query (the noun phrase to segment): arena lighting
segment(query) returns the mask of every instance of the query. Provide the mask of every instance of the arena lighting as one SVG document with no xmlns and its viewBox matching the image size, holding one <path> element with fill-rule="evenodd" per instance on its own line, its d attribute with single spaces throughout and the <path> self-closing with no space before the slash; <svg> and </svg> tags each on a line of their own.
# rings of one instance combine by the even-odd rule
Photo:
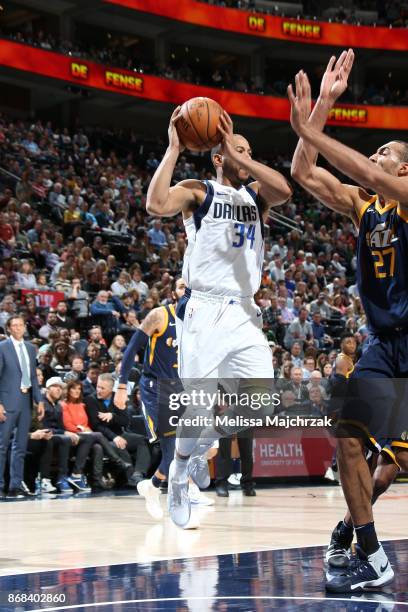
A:
<svg viewBox="0 0 408 612">
<path fill-rule="evenodd" d="M 175 105 L 195 96 L 208 97 L 218 101 L 230 114 L 285 122 L 289 122 L 289 103 L 286 97 L 261 96 L 256 94 L 248 94 L 192 84 L 118 68 L 113 68 L 94 62 L 68 56 L 8 40 L 2 40 L 0 47 L 0 65 L 49 78 L 89 87 L 102 91 L 134 96 Z M 408 107 L 393 107 L 362 105 L 337 104 L 331 113 L 329 124 L 343 126 L 376 129 L 408 130 Z"/>
</svg>

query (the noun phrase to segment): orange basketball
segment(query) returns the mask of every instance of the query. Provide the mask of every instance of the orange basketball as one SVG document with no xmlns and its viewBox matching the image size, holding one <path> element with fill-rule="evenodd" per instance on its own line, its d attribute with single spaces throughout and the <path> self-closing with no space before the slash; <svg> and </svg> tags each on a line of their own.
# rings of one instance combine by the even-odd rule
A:
<svg viewBox="0 0 408 612">
<path fill-rule="evenodd" d="M 203 97 L 195 97 L 185 102 L 182 106 L 181 111 L 182 115 L 176 123 L 177 130 L 180 140 L 185 147 L 193 151 L 207 151 L 221 142 L 222 136 L 217 129 L 219 118 L 224 109 L 215 101 L 209 98 Z"/>
</svg>

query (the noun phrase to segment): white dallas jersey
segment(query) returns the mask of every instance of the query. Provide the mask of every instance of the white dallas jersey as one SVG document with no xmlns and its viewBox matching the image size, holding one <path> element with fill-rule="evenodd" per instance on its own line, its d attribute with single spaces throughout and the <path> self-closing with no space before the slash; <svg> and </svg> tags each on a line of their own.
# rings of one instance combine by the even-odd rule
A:
<svg viewBox="0 0 408 612">
<path fill-rule="evenodd" d="M 258 290 L 260 285 L 264 255 L 263 222 L 261 211 L 255 191 L 243 185 L 238 189 L 223 185 L 215 181 L 204 181 L 207 187 L 207 195 L 204 201 L 190 218 L 184 222 L 188 241 L 188 246 L 184 255 L 183 276 L 190 289 L 218 295 L 230 295 L 242 297 L 252 297 Z"/>
</svg>

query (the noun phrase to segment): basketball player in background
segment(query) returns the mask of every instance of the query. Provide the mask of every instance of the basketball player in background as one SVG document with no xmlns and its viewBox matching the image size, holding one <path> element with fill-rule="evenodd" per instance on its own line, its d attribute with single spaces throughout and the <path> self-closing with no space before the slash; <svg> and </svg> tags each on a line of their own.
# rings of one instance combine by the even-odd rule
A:
<svg viewBox="0 0 408 612">
<path fill-rule="evenodd" d="M 245 137 L 233 133 L 233 122 L 226 112 L 221 115 L 219 129 L 224 141 L 212 151 L 212 161 L 218 178 L 209 181 L 185 180 L 172 187 L 171 182 L 175 166 L 183 147 L 178 136 L 176 124 L 181 115 L 179 106 L 172 115 L 169 127 L 169 146 L 149 185 L 146 208 L 149 214 L 165 217 L 182 214 L 189 244 L 184 257 L 183 274 L 187 284 L 186 291 L 177 308 L 179 357 L 179 373 L 185 388 L 215 392 L 218 379 L 246 380 L 246 389 L 249 396 L 251 387 L 271 392 L 270 384 L 273 379 L 272 354 L 262 331 L 262 318 L 253 298 L 260 285 L 264 252 L 264 225 L 270 207 L 284 203 L 291 195 L 292 191 L 285 178 L 278 172 L 252 159 L 251 147 Z M 204 431 L 204 424 L 189 430 L 178 424 L 176 450 L 169 474 L 168 504 L 170 515 L 175 524 L 182 527 L 188 523 L 191 511 L 188 493 L 188 479 L 190 475 L 200 488 L 206 488 L 210 481 L 205 454 L 215 440 L 235 432 L 210 425 Z M 191 405 L 186 408 L 185 417 L 208 417 L 212 405 Z M 267 381 L 257 385 L 256 379 Z"/>
<path fill-rule="evenodd" d="M 399 471 L 399 466 L 391 446 L 392 440 L 378 441 L 382 451 L 377 453 L 367 448 L 366 457 L 372 476 L 372 485 L 373 491 L 372 504 L 389 488 Z M 330 393 L 335 410 L 337 401 L 343 402 L 346 396 L 348 380 L 354 369 L 357 358 L 357 343 L 353 334 L 349 333 L 342 336 L 340 350 L 335 362 L 334 370 L 330 378 Z M 344 519 L 337 524 L 332 533 L 330 543 L 327 549 L 325 557 L 328 564 L 332 567 L 348 567 L 350 559 L 350 549 L 354 535 L 354 527 L 350 512 L 348 509 Z M 335 451 L 332 466 L 333 471 L 337 471 L 337 460 Z"/>
<path fill-rule="evenodd" d="M 353 61 L 353 51 L 343 52 L 336 65 L 335 58 L 331 59 L 323 79 L 319 98 L 312 112 L 310 85 L 306 74 L 301 70 L 296 76 L 296 95 L 290 85 L 288 92 L 291 105 L 291 125 L 300 138 L 292 163 L 292 176 L 311 193 L 330 208 L 351 218 L 358 229 L 357 258 L 357 281 L 359 293 L 366 313 L 370 336 L 368 346 L 350 376 L 341 421 L 349 426 L 346 434 L 338 439 L 338 459 L 342 486 L 357 536 L 356 557 L 345 573 L 335 576 L 327 575 L 326 588 L 331 591 L 346 592 L 372 587 L 379 587 L 393 580 L 394 574 L 386 554 L 376 535 L 371 501 L 373 495 L 371 475 L 365 456 L 365 444 L 381 449 L 375 437 L 383 434 L 385 425 L 389 427 L 390 419 L 395 416 L 395 379 L 408 377 L 408 275 L 406 269 L 408 258 L 408 143 L 394 140 L 382 146 L 369 159 L 352 149 L 322 133 L 330 109 L 347 86 L 347 80 Z M 324 156 L 332 165 L 364 187 L 343 184 L 329 172 L 315 165 L 318 152 Z M 408 470 L 408 443 L 401 439 L 392 440 L 392 448 L 401 467 Z M 350 430 L 351 421 L 361 422 L 360 432 Z M 407 400 L 406 396 L 400 404 L 404 411 L 401 416 L 405 419 Z M 401 422 L 399 431 L 407 430 L 406 423 Z M 374 191 L 376 195 L 371 195 L 367 190 Z"/>
<path fill-rule="evenodd" d="M 115 394 L 115 405 L 125 409 L 127 401 L 127 382 L 137 354 L 144 350 L 143 372 L 139 384 L 143 414 L 149 442 L 159 441 L 162 456 L 160 464 L 152 478 L 140 481 L 137 486 L 138 493 L 146 499 L 146 508 L 150 515 L 157 520 L 163 519 L 163 512 L 160 502 L 160 485 L 167 481 L 169 468 L 174 455 L 176 430 L 169 420 L 172 414 L 169 408 L 168 393 L 181 391 L 181 386 L 178 376 L 175 307 L 185 290 L 185 282 L 183 278 L 174 280 L 172 293 L 175 304 L 157 307 L 150 311 L 132 337 L 123 356 L 118 388 Z M 191 503 L 209 505 L 213 502 L 203 496 L 197 486 L 190 483 L 189 494 Z M 190 520 L 189 529 L 195 526 Z"/>
</svg>

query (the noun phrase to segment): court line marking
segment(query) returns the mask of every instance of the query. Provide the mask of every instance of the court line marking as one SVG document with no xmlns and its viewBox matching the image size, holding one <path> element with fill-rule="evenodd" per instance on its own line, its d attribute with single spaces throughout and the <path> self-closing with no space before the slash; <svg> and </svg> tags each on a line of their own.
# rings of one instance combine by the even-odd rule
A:
<svg viewBox="0 0 408 612">
<path fill-rule="evenodd" d="M 300 596 L 220 596 L 192 597 L 187 596 L 183 597 L 161 598 L 137 599 L 112 601 L 82 604 L 27 610 L 27 612 L 54 612 L 60 610 L 71 610 L 75 609 L 96 607 L 110 605 L 117 605 L 135 603 L 150 603 L 192 601 L 235 600 L 295 600 L 318 601 L 327 601 L 350 602 L 357 601 L 365 604 L 384 603 L 384 601 L 374 599 L 366 600 L 359 599 L 355 600 L 348 598 Z M 408 602 L 389 601 L 394 605 L 408 606 Z"/>
<path fill-rule="evenodd" d="M 0 580 L 17 576 L 22 576 L 30 574 L 37 574 L 66 571 L 70 571 L 89 569 L 93 568 L 114 567 L 125 565 L 144 565 L 159 562 L 181 560 L 188 560 L 200 558 L 205 558 L 218 557 L 227 555 L 244 554 L 252 554 L 269 552 L 273 552 L 296 549 L 300 550 L 313 547 L 326 549 L 328 544 L 308 544 L 300 547 L 296 545 L 276 548 L 275 547 L 256 550 L 242 550 L 189 556 L 184 555 L 159 558 L 153 558 L 146 561 L 138 561 L 132 560 L 109 564 L 105 563 L 100 565 L 86 565 L 70 567 L 63 567 L 23 571 L 13 574 L 2 574 L 0 569 Z M 396 538 L 381 538 L 380 542 L 394 542 L 404 540 L 408 540 L 408 536 Z"/>
</svg>

